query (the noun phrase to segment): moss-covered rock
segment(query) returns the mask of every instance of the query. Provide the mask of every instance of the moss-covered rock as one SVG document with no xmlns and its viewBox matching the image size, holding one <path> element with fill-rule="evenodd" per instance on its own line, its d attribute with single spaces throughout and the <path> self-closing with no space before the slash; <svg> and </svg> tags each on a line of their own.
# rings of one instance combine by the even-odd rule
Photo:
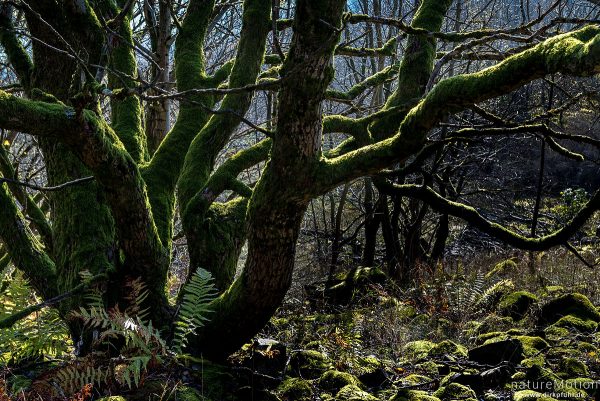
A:
<svg viewBox="0 0 600 401">
<path fill-rule="evenodd" d="M 98 401 L 127 401 L 124 397 L 120 396 L 110 396 L 108 397 L 104 397 L 97 400 Z"/>
<path fill-rule="evenodd" d="M 503 297 L 498 306 L 498 310 L 501 315 L 511 317 L 516 320 L 521 320 L 529 310 L 531 306 L 535 304 L 539 299 L 532 293 L 524 291 L 517 291 L 519 292 L 514 292 Z"/>
<path fill-rule="evenodd" d="M 600 313 L 589 300 L 588 298 L 581 294 L 577 293 L 573 293 L 563 295 L 548 302 L 542 306 L 539 319 L 539 323 L 543 325 L 549 325 L 556 322 L 563 317 L 571 315 L 579 318 L 583 320 L 590 320 L 597 323 L 600 322 Z"/>
<path fill-rule="evenodd" d="M 450 383 L 449 385 L 441 387 L 433 393 L 433 396 L 439 398 L 443 400 L 454 400 L 458 399 L 472 401 L 476 401 L 477 399 L 475 392 L 470 388 L 466 386 L 456 383 Z"/>
<path fill-rule="evenodd" d="M 427 361 L 417 364 L 414 365 L 416 371 L 423 373 L 427 375 L 435 376 L 440 374 L 439 369 L 440 365 L 439 365 L 433 361 Z"/>
<path fill-rule="evenodd" d="M 302 350 L 292 354 L 289 365 L 290 367 L 290 375 L 304 378 L 313 379 L 317 378 L 327 370 L 329 370 L 332 366 L 327 357 L 321 352 L 314 350 Z"/>
<path fill-rule="evenodd" d="M 390 401 L 440 401 L 440 399 L 434 396 L 430 395 L 425 391 L 416 390 L 400 389 L 398 393 L 391 398 Z"/>
<path fill-rule="evenodd" d="M 426 357 L 431 349 L 436 345 L 433 342 L 424 340 L 419 340 L 406 343 L 402 349 L 405 358 L 412 361 L 421 359 Z"/>
<path fill-rule="evenodd" d="M 324 390 L 335 393 L 347 385 L 354 385 L 361 388 L 364 388 L 364 385 L 360 382 L 358 378 L 349 373 L 345 372 L 341 372 L 336 370 L 328 370 L 320 377 L 319 382 L 319 387 Z"/>
<path fill-rule="evenodd" d="M 429 358 L 441 357 L 446 355 L 456 357 L 467 357 L 467 348 L 461 345 L 449 340 L 446 340 L 434 345 L 427 354 Z"/>
<path fill-rule="evenodd" d="M 575 358 L 565 358 L 560 361 L 559 366 L 559 376 L 566 378 L 572 378 L 585 377 L 589 375 L 588 367 L 581 361 Z"/>
<path fill-rule="evenodd" d="M 598 323 L 591 319 L 587 318 L 583 318 L 579 316 L 573 315 L 568 315 L 562 317 L 555 323 L 551 326 L 573 330 L 578 331 L 584 333 L 589 333 L 595 331 L 598 327 Z"/>
<path fill-rule="evenodd" d="M 600 381 L 589 378 L 575 378 L 564 381 L 565 387 L 571 388 L 571 393 L 582 391 L 586 393 L 590 397 L 596 397 L 597 400 L 600 395 Z"/>
<path fill-rule="evenodd" d="M 395 383 L 402 387 L 407 386 L 413 386 L 431 382 L 432 380 L 430 377 L 422 375 L 416 374 L 411 374 L 402 378 L 397 382 Z"/>
<path fill-rule="evenodd" d="M 335 399 L 337 401 L 378 401 L 379 399 L 371 394 L 363 391 L 360 387 L 353 385 L 348 385 L 344 387 L 336 394 Z"/>
<path fill-rule="evenodd" d="M 312 397 L 312 392 L 313 392 L 311 384 L 306 380 L 299 378 L 292 377 L 288 377 L 278 386 L 277 392 L 282 396 L 284 400 L 295 401 L 310 400 Z"/>
<path fill-rule="evenodd" d="M 492 365 L 496 365 L 505 362 L 509 362 L 513 364 L 519 363 L 524 357 L 524 349 L 522 343 L 518 340 L 513 338 L 499 341 L 488 342 L 478 347 L 469 350 L 468 355 L 470 360 L 483 364 Z"/>
<path fill-rule="evenodd" d="M 386 367 L 383 362 L 373 355 L 359 358 L 355 365 L 358 375 L 359 380 L 365 385 L 370 388 L 378 388 L 388 382 L 388 375 L 386 372 Z"/>
</svg>

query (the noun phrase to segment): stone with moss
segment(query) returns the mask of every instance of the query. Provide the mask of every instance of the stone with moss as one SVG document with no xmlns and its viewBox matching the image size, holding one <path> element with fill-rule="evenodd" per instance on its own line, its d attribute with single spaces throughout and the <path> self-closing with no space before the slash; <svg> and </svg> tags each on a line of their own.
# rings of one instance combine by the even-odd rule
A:
<svg viewBox="0 0 600 401">
<path fill-rule="evenodd" d="M 427 361 L 414 365 L 416 370 L 423 373 L 427 375 L 435 376 L 439 374 L 439 371 L 440 365 L 433 361 Z"/>
<path fill-rule="evenodd" d="M 292 354 L 289 364 L 291 372 L 291 375 L 311 379 L 317 378 L 324 372 L 332 367 L 331 363 L 323 353 L 315 350 L 302 350 Z"/>
<path fill-rule="evenodd" d="M 285 400 L 294 401 L 299 401 L 310 400 L 312 397 L 313 389 L 310 383 L 306 380 L 300 378 L 292 377 L 288 377 L 278 386 L 277 391 Z"/>
<path fill-rule="evenodd" d="M 373 355 L 361 357 L 356 361 L 355 368 L 357 371 L 359 380 L 365 385 L 370 388 L 375 388 L 380 387 L 388 381 L 388 374 L 386 371 L 386 365 L 379 359 Z"/>
<path fill-rule="evenodd" d="M 395 383 L 401 387 L 408 386 L 413 386 L 420 385 L 422 384 L 431 382 L 432 380 L 430 377 L 413 373 L 402 378 L 397 382 Z"/>
<path fill-rule="evenodd" d="M 440 401 L 440 399 L 434 396 L 428 394 L 426 391 L 418 390 L 401 389 L 388 401 Z"/>
<path fill-rule="evenodd" d="M 555 327 L 564 328 L 569 330 L 573 330 L 584 333 L 590 333 L 595 331 L 598 327 L 598 323 L 591 319 L 587 318 L 583 318 L 579 316 L 573 315 L 568 315 L 560 318 L 557 322 L 552 325 Z"/>
<path fill-rule="evenodd" d="M 444 356 L 459 357 L 467 357 L 467 348 L 461 345 L 449 340 L 446 340 L 434 345 L 430 350 L 427 355 L 430 358 L 440 357 Z"/>
<path fill-rule="evenodd" d="M 545 365 L 545 360 L 544 356 L 540 354 L 541 355 L 536 355 L 532 357 L 523 359 L 520 364 L 525 367 L 529 368 L 535 365 L 537 365 L 541 367 Z"/>
<path fill-rule="evenodd" d="M 492 338 L 482 345 L 469 350 L 468 356 L 470 360 L 483 364 L 492 365 L 497 365 L 505 362 L 509 362 L 515 364 L 519 363 L 524 357 L 525 352 L 521 341 L 514 338 L 499 340 L 496 338 Z"/>
<path fill-rule="evenodd" d="M 474 391 L 470 388 L 464 385 L 457 383 L 451 383 L 446 386 L 441 387 L 433 393 L 433 396 L 439 398 L 443 400 L 454 400 L 458 399 L 472 401 L 476 401 L 477 397 Z"/>
<path fill-rule="evenodd" d="M 335 393 L 345 386 L 348 385 L 354 385 L 364 389 L 364 386 L 357 377 L 349 373 L 335 370 L 328 370 L 321 376 L 319 380 L 319 384 L 320 388 L 326 391 L 333 392 Z"/>
<path fill-rule="evenodd" d="M 538 302 L 538 298 L 532 293 L 525 291 L 518 291 L 507 295 L 502 298 L 498 306 L 498 310 L 501 315 L 511 317 L 516 320 L 521 320 L 535 303 Z"/>
<path fill-rule="evenodd" d="M 121 396 L 107 396 L 109 397 L 104 397 L 97 400 L 98 401 L 127 401 L 126 398 L 125 398 Z"/>
<path fill-rule="evenodd" d="M 363 390 L 359 387 L 355 385 L 346 385 L 336 394 L 335 399 L 337 401 L 378 401 L 379 399 L 371 394 Z"/>
<path fill-rule="evenodd" d="M 581 361 L 575 358 L 563 358 L 559 364 L 559 376 L 566 378 L 572 378 L 585 377 L 589 375 L 588 367 Z"/>
<path fill-rule="evenodd" d="M 582 391 L 586 393 L 590 397 L 596 397 L 596 400 L 600 394 L 600 381 L 589 378 L 580 377 L 580 378 L 569 379 L 564 382 L 565 386 L 573 390 L 578 391 Z"/>
<path fill-rule="evenodd" d="M 429 352 L 435 345 L 433 342 L 425 340 L 418 340 L 416 341 L 412 341 L 407 343 L 403 346 L 402 351 L 406 359 L 411 360 L 418 360 L 426 357 Z"/>
<path fill-rule="evenodd" d="M 600 322 L 600 313 L 589 300 L 588 298 L 581 294 L 577 293 L 573 293 L 560 296 L 548 302 L 542 306 L 539 319 L 539 323 L 543 325 L 549 325 L 556 322 L 563 317 L 568 316 L 574 316 L 586 321 Z"/>
</svg>

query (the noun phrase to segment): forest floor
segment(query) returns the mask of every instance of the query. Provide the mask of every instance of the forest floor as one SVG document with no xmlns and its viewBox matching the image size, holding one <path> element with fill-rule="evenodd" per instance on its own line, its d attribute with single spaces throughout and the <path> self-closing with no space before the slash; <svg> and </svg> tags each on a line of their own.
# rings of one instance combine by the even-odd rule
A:
<svg viewBox="0 0 600 401">
<path fill-rule="evenodd" d="M 275 400 L 403 401 L 500 400 L 532 401 L 571 400 L 600 400 L 600 316 L 596 296 L 582 287 L 565 287 L 537 283 L 525 289 L 515 274 L 516 264 L 510 259 L 491 266 L 486 273 L 434 276 L 418 289 L 404 290 L 396 288 L 380 270 L 373 268 L 355 268 L 337 276 L 333 282 L 305 286 L 303 300 L 290 298 L 253 343 L 247 345 L 224 364 L 216 364 L 200 359 L 183 357 L 173 366 L 148 374 L 140 388 L 104 400 L 260 401 Z M 92 396 L 80 400 L 99 399 Z"/>
<path fill-rule="evenodd" d="M 379 270 L 359 268 L 338 276 L 334 283 L 307 286 L 308 298 L 304 301 L 288 302 L 271 321 L 258 339 L 231 358 L 227 368 L 198 361 L 189 365 L 192 371 L 202 372 L 205 385 L 200 387 L 200 394 L 210 400 L 295 400 L 384 401 L 514 400 L 519 401 L 550 400 L 600 400 L 600 313 L 588 297 L 569 288 L 538 285 L 539 290 L 531 292 L 516 288 L 506 271 L 516 268 L 510 260 L 498 264 L 484 276 L 480 274 L 470 279 L 444 278 L 444 285 L 438 287 L 434 284 L 412 291 L 390 290 L 390 283 Z"/>
</svg>

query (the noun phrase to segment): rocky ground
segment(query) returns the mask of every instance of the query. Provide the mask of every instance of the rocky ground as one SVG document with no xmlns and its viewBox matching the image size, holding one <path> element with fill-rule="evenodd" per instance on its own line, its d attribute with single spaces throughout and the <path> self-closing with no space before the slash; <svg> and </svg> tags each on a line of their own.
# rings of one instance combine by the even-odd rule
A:
<svg viewBox="0 0 600 401">
<path fill-rule="evenodd" d="M 385 276 L 373 269 L 359 269 L 338 277 L 335 284 L 308 286 L 309 301 L 283 310 L 273 319 L 260 338 L 248 345 L 225 364 L 216 364 L 200 359 L 182 358 L 177 366 L 147 377 L 141 390 L 103 400 L 175 400 L 194 401 L 263 400 L 414 401 L 485 400 L 548 401 L 555 400 L 600 400 L 600 312 L 584 295 L 557 287 L 546 287 L 535 292 L 515 291 L 509 280 L 501 280 L 468 301 L 463 311 L 449 310 L 444 314 L 415 302 L 413 297 L 394 297 L 387 291 Z M 395 341 L 392 334 L 397 327 L 413 334 L 411 341 Z"/>
</svg>

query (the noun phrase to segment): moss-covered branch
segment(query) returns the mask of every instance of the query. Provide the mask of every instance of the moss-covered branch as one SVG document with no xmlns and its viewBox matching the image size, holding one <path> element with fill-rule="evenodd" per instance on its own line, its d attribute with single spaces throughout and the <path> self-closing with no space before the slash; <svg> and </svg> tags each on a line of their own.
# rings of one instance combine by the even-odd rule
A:
<svg viewBox="0 0 600 401">
<path fill-rule="evenodd" d="M 178 185 L 180 202 L 184 211 L 183 218 L 185 224 L 186 216 L 185 211 L 189 202 L 205 183 L 213 169 L 216 158 L 227 142 L 241 121 L 236 115 L 243 116 L 250 105 L 253 93 L 249 91 L 229 94 L 224 97 L 221 104 L 221 110 L 229 110 L 235 113 L 217 114 L 212 116 L 207 124 L 193 141 L 185 158 L 185 162 Z M 229 87 L 235 88 L 242 87 L 255 83 L 261 70 L 266 44 L 266 39 L 270 29 L 270 21 L 271 7 L 268 1 L 260 0 L 245 0 L 240 38 L 234 64 L 229 79 Z"/>
<path fill-rule="evenodd" d="M 326 93 L 326 97 L 331 100 L 339 100 L 346 101 L 353 100 L 370 88 L 377 86 L 386 82 L 393 78 L 398 72 L 398 65 L 392 65 L 368 77 L 362 81 L 354 85 L 347 91 L 328 90 Z"/>
<path fill-rule="evenodd" d="M 403 160 L 421 149 L 424 144 L 428 132 L 448 114 L 457 112 L 476 103 L 505 94 L 535 79 L 557 72 L 578 76 L 587 76 L 600 71 L 600 28 L 592 25 L 583 29 L 549 39 L 528 50 L 513 56 L 496 65 L 472 74 L 461 75 L 444 80 L 437 84 L 427 96 L 408 112 L 401 124 L 397 134 L 390 138 L 356 150 L 334 159 L 323 160 L 318 175 L 323 186 L 320 191 L 333 187 L 341 182 L 374 172 L 394 162 Z"/>
<path fill-rule="evenodd" d="M 145 160 L 147 153 L 145 133 L 142 127 L 142 108 L 139 98 L 133 95 L 129 95 L 123 98 L 111 97 L 112 128 L 134 160 L 138 162 Z M 134 46 L 130 24 L 130 12 L 125 12 L 117 21 L 116 34 L 110 34 L 108 46 L 112 47 L 109 53 L 109 88 L 133 88 L 136 84 L 135 79 L 138 73 L 137 63 L 134 51 Z M 115 9 L 114 14 L 119 10 Z"/>
<path fill-rule="evenodd" d="M 207 94 L 196 94 L 187 98 L 181 102 L 179 112 L 175 123 L 156 151 L 148 165 L 141 170 L 146 183 L 157 229 L 164 244 L 168 247 L 171 241 L 175 199 L 175 190 L 183 165 L 185 156 L 193 139 L 210 118 L 206 108 L 214 105 L 214 96 Z M 189 4 L 175 43 L 174 65 L 178 91 L 184 91 L 212 87 L 216 80 L 224 79 L 227 68 L 213 77 L 208 77 L 205 70 L 204 41 L 208 24 L 213 11 L 214 1 L 191 0 Z"/>
<path fill-rule="evenodd" d="M 138 170 L 137 165 L 125 149 L 108 124 L 93 112 L 86 110 L 76 113 L 73 109 L 62 105 L 33 101 L 15 97 L 0 91 L 0 127 L 17 130 L 42 137 L 55 139 L 67 145 L 87 167 L 93 172 L 105 195 L 116 223 L 121 248 L 125 256 L 128 274 L 145 278 L 154 302 L 164 298 L 164 286 L 169 255 L 159 239 L 147 198 L 145 185 Z"/>
<path fill-rule="evenodd" d="M 415 105 L 423 95 L 434 65 L 436 53 L 436 37 L 429 35 L 414 34 L 409 37 L 405 53 L 401 61 L 398 73 L 398 83 L 397 88 L 387 101 L 382 110 L 374 115 L 362 119 L 369 122 L 368 131 L 374 140 L 378 141 L 391 136 L 395 133 L 409 109 Z M 450 0 L 424 0 L 420 5 L 410 25 L 411 29 L 417 31 L 438 32 L 441 28 L 445 15 L 452 3 Z M 367 142 L 350 139 L 331 152 L 330 157 L 338 156 L 365 144 Z"/>
<path fill-rule="evenodd" d="M 5 3 L 0 5 L 0 43 L 4 49 L 13 68 L 17 75 L 22 86 L 27 89 L 30 89 L 31 74 L 33 70 L 33 64 L 29 56 L 20 41 L 15 34 L 14 27 L 12 20 L 12 6 Z"/>
<path fill-rule="evenodd" d="M 497 223 L 491 221 L 482 216 L 476 209 L 468 205 L 446 199 L 429 187 L 411 184 L 399 185 L 387 182 L 379 184 L 380 189 L 386 193 L 416 198 L 426 203 L 439 212 L 451 215 L 464 220 L 481 231 L 517 248 L 534 251 L 542 251 L 565 243 L 572 237 L 600 206 L 600 191 L 596 192 L 577 214 L 562 228 L 550 234 L 537 238 L 530 238 L 513 231 Z"/>
<path fill-rule="evenodd" d="M 51 250 L 52 246 L 52 230 L 44 212 L 39 208 L 37 204 L 29 194 L 25 191 L 23 187 L 9 182 L 8 186 L 10 190 L 21 204 L 24 205 L 24 211 L 35 229 L 39 234 L 46 248 Z M 8 153 L 4 147 L 0 144 L 0 173 L 5 177 L 12 179 L 16 179 L 14 168 L 8 157 Z"/>
<path fill-rule="evenodd" d="M 49 298 L 56 295 L 58 290 L 57 285 L 57 278 L 54 264 L 45 251 L 43 246 L 35 237 L 25 222 L 23 217 L 13 200 L 6 184 L 0 185 L 0 238 L 5 245 L 14 264 L 23 271 L 25 275 L 36 290 L 46 298 Z"/>
</svg>

